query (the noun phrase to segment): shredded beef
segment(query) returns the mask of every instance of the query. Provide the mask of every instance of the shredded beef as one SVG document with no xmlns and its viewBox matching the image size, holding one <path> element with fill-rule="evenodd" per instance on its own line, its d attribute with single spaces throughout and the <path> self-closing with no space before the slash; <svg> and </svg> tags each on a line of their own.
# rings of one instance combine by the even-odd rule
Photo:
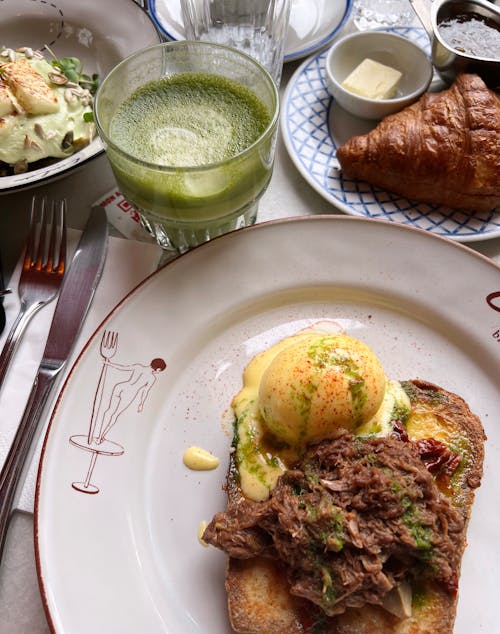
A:
<svg viewBox="0 0 500 634">
<path fill-rule="evenodd" d="M 343 613 L 347 607 L 360 607 L 366 603 L 382 604 L 385 594 L 407 578 L 433 579 L 453 593 L 457 590 L 459 568 L 464 536 L 464 518 L 439 490 L 420 456 L 418 444 L 395 437 L 363 438 L 346 434 L 310 448 L 301 461 L 283 474 L 268 500 L 258 503 L 242 498 L 230 501 L 226 512 L 217 514 L 204 532 L 204 540 L 222 549 L 234 558 L 270 557 L 282 560 L 285 564 L 291 593 L 305 598 L 320 606 L 328 616 Z"/>
</svg>

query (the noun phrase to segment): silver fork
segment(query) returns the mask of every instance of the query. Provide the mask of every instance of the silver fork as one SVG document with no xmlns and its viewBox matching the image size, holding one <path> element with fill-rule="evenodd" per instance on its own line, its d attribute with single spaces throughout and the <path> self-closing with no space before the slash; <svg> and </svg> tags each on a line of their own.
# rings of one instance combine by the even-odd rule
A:
<svg viewBox="0 0 500 634">
<path fill-rule="evenodd" d="M 18 286 L 18 292 L 21 304 L 20 310 L 12 326 L 0 355 L 0 390 L 14 353 L 29 322 L 41 307 L 52 301 L 57 295 L 61 285 L 66 263 L 66 200 L 58 202 L 52 201 L 50 205 L 45 197 L 39 200 L 34 196 L 32 200 L 30 226 L 22 270 Z"/>
</svg>

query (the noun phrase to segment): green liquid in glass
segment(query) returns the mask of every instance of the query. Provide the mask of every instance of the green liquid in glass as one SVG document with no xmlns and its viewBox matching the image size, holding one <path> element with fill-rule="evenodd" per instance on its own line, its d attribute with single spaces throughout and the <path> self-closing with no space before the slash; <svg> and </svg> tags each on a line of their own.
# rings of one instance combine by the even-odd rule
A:
<svg viewBox="0 0 500 634">
<path fill-rule="evenodd" d="M 111 137 L 122 149 L 141 160 L 168 166 L 198 166 L 225 160 L 240 153 L 258 139 L 269 122 L 269 114 L 260 100 L 249 90 L 243 86 L 222 77 L 199 74 L 183 74 L 151 82 L 142 87 L 123 103 L 112 119 L 109 132 Z"/>
<path fill-rule="evenodd" d="M 271 176 L 273 135 L 250 148 L 264 133 L 270 121 L 270 113 L 260 99 L 245 86 L 221 76 L 201 73 L 183 73 L 150 82 L 137 90 L 124 102 L 112 117 L 109 128 L 109 137 L 119 149 L 145 164 L 134 162 L 110 147 L 107 151 L 119 185 L 124 195 L 155 221 L 172 220 L 191 222 L 205 221 L 226 217 L 256 200 L 265 188 Z"/>
</svg>

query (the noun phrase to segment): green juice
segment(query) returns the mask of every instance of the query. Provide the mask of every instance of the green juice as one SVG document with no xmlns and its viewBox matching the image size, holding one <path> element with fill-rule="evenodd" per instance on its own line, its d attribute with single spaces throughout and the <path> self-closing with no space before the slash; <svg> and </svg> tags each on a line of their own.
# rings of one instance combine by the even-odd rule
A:
<svg viewBox="0 0 500 634">
<path fill-rule="evenodd" d="M 123 194 L 154 222 L 170 221 L 203 224 L 211 220 L 227 218 L 255 202 L 265 189 L 271 176 L 274 135 L 271 131 L 256 144 L 268 127 L 272 116 L 259 98 L 251 90 L 236 82 L 221 76 L 204 73 L 184 73 L 165 77 L 148 83 L 138 89 L 120 105 L 110 120 L 108 134 L 115 147 L 109 145 L 107 152 L 117 180 Z"/>
</svg>

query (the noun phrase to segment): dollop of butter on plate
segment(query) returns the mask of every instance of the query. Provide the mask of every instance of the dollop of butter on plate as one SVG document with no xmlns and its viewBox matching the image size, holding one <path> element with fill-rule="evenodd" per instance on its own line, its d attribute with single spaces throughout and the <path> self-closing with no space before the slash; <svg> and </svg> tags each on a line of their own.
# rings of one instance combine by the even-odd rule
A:
<svg viewBox="0 0 500 634">
<path fill-rule="evenodd" d="M 365 58 L 348 76 L 342 83 L 343 87 L 355 94 L 372 99 L 389 99 L 395 96 L 398 85 L 402 77 L 402 73 L 394 68 L 378 62 L 369 58 Z"/>
</svg>

